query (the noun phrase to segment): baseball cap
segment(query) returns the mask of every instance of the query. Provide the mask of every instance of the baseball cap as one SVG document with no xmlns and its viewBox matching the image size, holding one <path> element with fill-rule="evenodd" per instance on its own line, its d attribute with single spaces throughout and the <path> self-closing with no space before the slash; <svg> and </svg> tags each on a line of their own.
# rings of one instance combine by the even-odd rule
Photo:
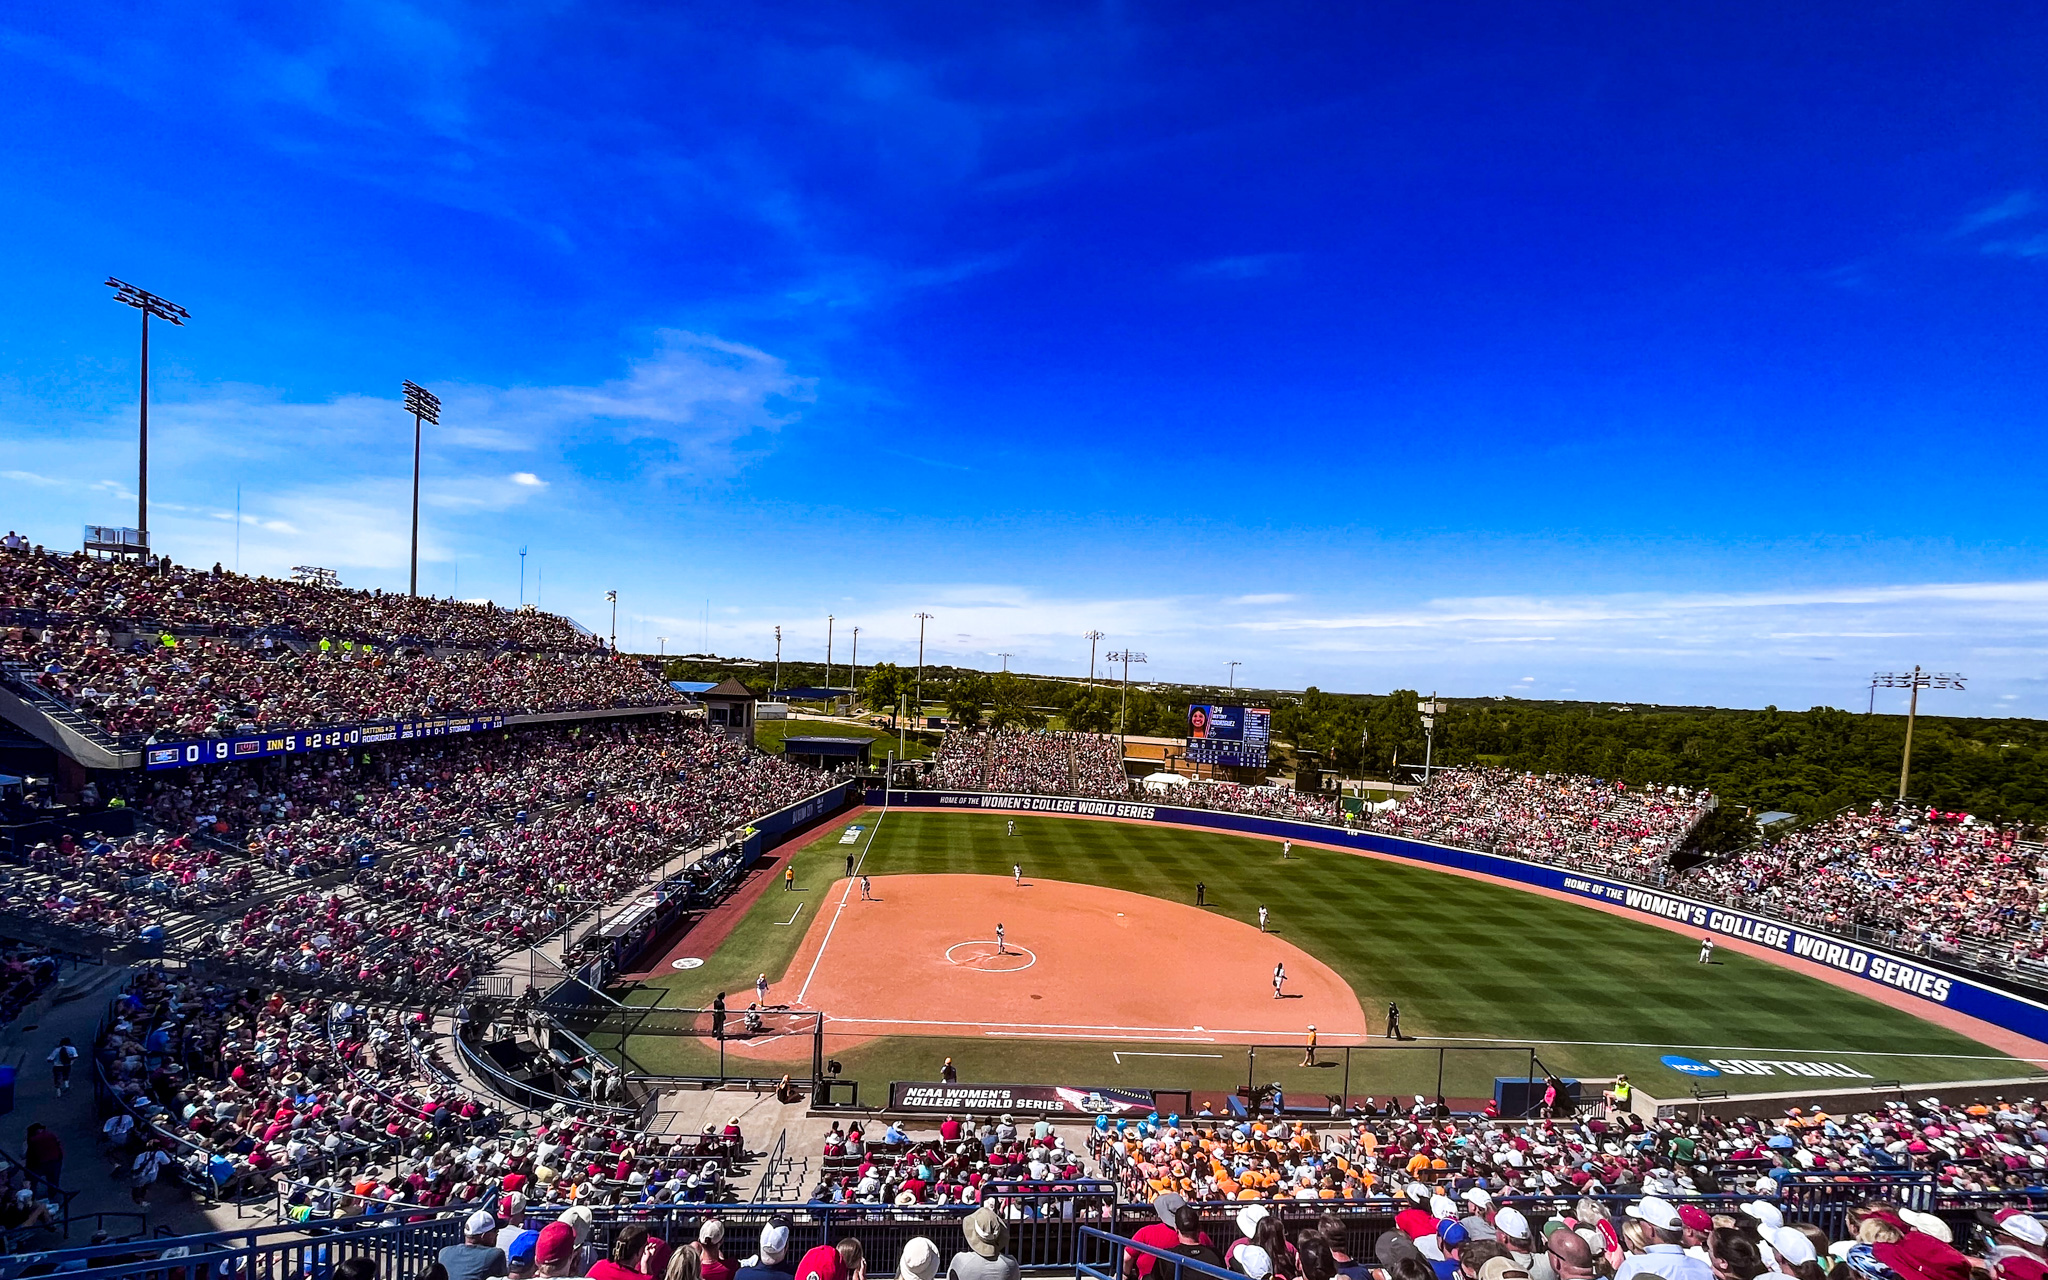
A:
<svg viewBox="0 0 2048 1280">
<path fill-rule="evenodd" d="M 1493 1197 L 1487 1189 L 1476 1186 L 1465 1191 L 1462 1197 L 1468 1204 L 1481 1208 L 1491 1207 L 1494 1202 Z"/>
<path fill-rule="evenodd" d="M 576 1242 L 580 1245 L 589 1238 L 594 1220 L 593 1211 L 587 1206 L 575 1206 L 563 1211 L 557 1218 L 557 1222 L 568 1225 L 574 1233 Z"/>
<path fill-rule="evenodd" d="M 508 1259 L 515 1262 L 529 1262 L 534 1261 L 539 1232 L 532 1230 L 525 1230 L 515 1237 L 506 1250 Z"/>
<path fill-rule="evenodd" d="M 1257 1224 L 1270 1214 L 1265 1205 L 1258 1203 L 1250 1203 L 1243 1206 L 1236 1215 L 1236 1225 L 1240 1235 L 1248 1239 L 1254 1235 Z M 1270 1267 L 1270 1256 L 1267 1265 Z"/>
<path fill-rule="evenodd" d="M 1153 1200 L 1152 1206 L 1162 1223 L 1170 1226 L 1175 1225 L 1175 1215 L 1186 1203 L 1185 1198 L 1176 1193 L 1168 1192 L 1162 1194 Z"/>
<path fill-rule="evenodd" d="M 711 1218 L 701 1224 L 698 1234 L 699 1242 L 715 1245 L 722 1244 L 725 1233 L 725 1225 L 721 1219 Z"/>
<path fill-rule="evenodd" d="M 1999 1214 L 1998 1230 L 2024 1243 L 2036 1246 L 2048 1245 L 2048 1228 L 2040 1220 L 2021 1210 L 2013 1210 Z"/>
<path fill-rule="evenodd" d="M 796 1280 L 839 1280 L 840 1261 L 837 1249 L 831 1246 L 818 1246 L 810 1249 L 803 1256 L 796 1270 Z"/>
<path fill-rule="evenodd" d="M 1625 1207 L 1626 1214 L 1661 1230 L 1676 1230 L 1681 1224 L 1679 1212 L 1670 1202 L 1659 1197 L 1646 1197 L 1636 1203 Z"/>
<path fill-rule="evenodd" d="M 790 1232 L 789 1226 L 779 1220 L 771 1219 L 768 1225 L 764 1226 L 760 1234 L 758 1252 L 762 1260 L 771 1262 L 781 1260 L 787 1252 Z"/>
<path fill-rule="evenodd" d="M 574 1256 L 577 1247 L 574 1227 L 564 1222 L 558 1221 L 545 1225 L 537 1234 L 534 1255 L 536 1263 L 540 1265 L 558 1265 L 568 1261 Z"/>
<path fill-rule="evenodd" d="M 983 1206 L 963 1220 L 963 1232 L 972 1250 L 984 1258 L 994 1258 L 1000 1255 L 1008 1242 L 1008 1228 L 1002 1218 L 987 1206 Z M 1178 1195 L 1161 1196 L 1155 1205 L 1168 1199 L 1185 1203 Z"/>
<path fill-rule="evenodd" d="M 902 1249 L 897 1266 L 898 1275 L 906 1280 L 934 1280 L 940 1261 L 939 1251 L 935 1243 L 920 1235 L 909 1240 Z"/>
<path fill-rule="evenodd" d="M 1455 1219 L 1458 1211 L 1456 1203 L 1446 1196 L 1438 1194 L 1431 1197 L 1429 1203 L 1429 1210 L 1433 1216 L 1439 1219 Z"/>
<path fill-rule="evenodd" d="M 1777 1257 L 1792 1267 L 1816 1260 L 1817 1255 L 1811 1240 L 1795 1227 L 1782 1226 L 1765 1234 Z"/>
<path fill-rule="evenodd" d="M 1507 1257 L 1495 1257 L 1487 1260 L 1482 1266 L 1480 1272 L 1480 1280 L 1530 1280 L 1530 1272 Z"/>
<path fill-rule="evenodd" d="M 1700 1232 L 1710 1231 L 1713 1227 L 1712 1217 L 1700 1206 L 1693 1204 L 1687 1204 L 1679 1207 L 1678 1211 L 1681 1224 L 1685 1227 Z"/>
<path fill-rule="evenodd" d="M 464 1229 L 466 1235 L 479 1236 L 494 1233 L 497 1229 L 497 1220 L 490 1212 L 480 1209 L 471 1214 L 465 1221 Z"/>
<path fill-rule="evenodd" d="M 1272 1260 L 1267 1251 L 1259 1246 L 1247 1244 L 1237 1250 L 1236 1257 L 1237 1266 L 1249 1280 L 1263 1280 L 1272 1273 Z"/>
<path fill-rule="evenodd" d="M 1436 1234 L 1439 1242 L 1443 1247 L 1448 1248 L 1461 1246 L 1469 1240 L 1470 1235 L 1467 1229 L 1460 1222 L 1447 1218 L 1439 1221 Z"/>
<path fill-rule="evenodd" d="M 1757 1200 L 1744 1203 L 1740 1207 L 1741 1212 L 1758 1221 L 1766 1229 L 1774 1230 L 1784 1225 L 1781 1211 L 1776 1205 L 1767 1201 Z"/>
<path fill-rule="evenodd" d="M 1499 1211 L 1494 1220 L 1494 1226 L 1501 1236 L 1526 1241 L 1531 1239 L 1529 1224 L 1525 1216 L 1513 1206 L 1506 1206 Z"/>
<path fill-rule="evenodd" d="M 1405 1196 L 1419 1204 L 1427 1203 L 1431 1198 L 1431 1191 L 1426 1185 L 1419 1182 L 1410 1182 L 1405 1189 Z"/>
</svg>

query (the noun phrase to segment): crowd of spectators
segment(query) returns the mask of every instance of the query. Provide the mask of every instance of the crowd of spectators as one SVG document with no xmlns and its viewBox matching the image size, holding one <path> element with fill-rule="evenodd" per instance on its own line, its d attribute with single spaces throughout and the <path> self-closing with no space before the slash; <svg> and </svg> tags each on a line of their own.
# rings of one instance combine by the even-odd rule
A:
<svg viewBox="0 0 2048 1280">
<path fill-rule="evenodd" d="M 1367 820 L 1368 829 L 1413 839 L 1479 849 L 1512 856 L 1655 881 L 1666 875 L 1666 862 L 1709 811 L 1712 798 L 1709 792 L 1653 787 L 1631 790 L 1620 782 L 1573 775 L 1521 773 L 1504 769 L 1460 769 L 1436 771 L 1425 786 Z"/>
<path fill-rule="evenodd" d="M 1043 1191 L 1087 1177 L 1083 1155 L 1067 1147 L 1064 1136 L 1044 1117 L 1020 1129 L 1011 1114 L 998 1116 L 948 1116 L 932 1132 L 913 1138 L 899 1121 L 872 1136 L 858 1119 L 843 1128 L 834 1120 L 823 1142 L 820 1179 L 812 1195 L 813 1202 L 895 1206 L 1010 1203 L 1000 1196 L 991 1197 L 990 1187 L 1000 1184 L 1024 1192 Z M 1036 1207 L 1029 1199 L 1015 1201 L 1021 1214 Z"/>
<path fill-rule="evenodd" d="M 421 1015 L 239 988 L 153 968 L 140 970 L 116 1004 L 114 1022 L 96 1052 L 118 1105 L 104 1132 L 116 1164 L 129 1171 L 138 1203 L 161 1169 L 213 1197 L 243 1200 L 276 1196 L 288 1218 L 304 1221 L 379 1211 L 438 1211 L 485 1207 L 517 1221 L 526 1207 L 710 1202 L 730 1196 L 728 1173 L 748 1152 L 737 1118 L 722 1129 L 679 1137 L 654 1136 L 604 1117 L 557 1108 L 523 1129 L 510 1127 L 494 1107 L 469 1093 L 433 1063 L 428 1021 Z"/>
<path fill-rule="evenodd" d="M 2048 847 L 2020 837 L 2017 828 L 1978 821 L 1969 815 L 1872 802 L 1797 830 L 1736 857 L 1701 864 L 1680 877 L 1680 889 L 1724 898 L 1747 908 L 1837 932 L 1871 932 L 1892 945 L 2029 965 L 2048 964 L 2048 937 L 2043 928 L 2044 904 L 2048 904 Z"/>
<path fill-rule="evenodd" d="M 1301 792 L 1285 786 L 1247 786 L 1220 780 L 1196 779 L 1184 786 L 1172 787 L 1160 793 L 1169 803 L 1191 807 L 1333 825 L 1343 821 L 1339 796 L 1326 792 Z"/>
<path fill-rule="evenodd" d="M 935 760 L 933 783 L 942 789 L 988 791 L 1005 793 L 1121 797 L 1130 791 L 1118 739 L 1112 735 L 1059 731 L 996 731 L 947 733 Z"/>
<path fill-rule="evenodd" d="M 1297 1120 L 1154 1117 L 1136 1122 L 1099 1121 L 1090 1148 L 1129 1198 L 1148 1199 L 1168 1191 L 1196 1200 L 1304 1200 L 1402 1198 L 1419 1182 L 1453 1198 L 1558 1197 L 1753 1193 L 1772 1198 L 1800 1174 L 1867 1175 L 1912 1172 L 1930 1175 L 1941 1192 L 2030 1191 L 2048 1196 L 2048 1107 L 2035 1100 L 1949 1106 L 1935 1099 L 1891 1101 L 1871 1113 L 1837 1114 L 1818 1108 L 1794 1108 L 1778 1116 L 1651 1118 L 1596 1106 L 1574 1116 L 1507 1124 L 1491 1116 L 1449 1115 L 1418 1096 L 1412 1108 L 1395 1101 L 1342 1125 L 1315 1129 Z"/>
<path fill-rule="evenodd" d="M 378 649 L 397 646 L 531 649 L 555 652 L 603 652 L 604 642 L 564 617 L 525 607 L 513 611 L 489 603 L 354 590 L 323 584 L 240 575 L 215 565 L 209 570 L 160 561 L 106 560 L 24 546 L 12 533 L 0 543 L 0 610 L 14 624 L 86 624 L 104 644 L 120 634 L 203 631 L 223 635 L 262 634 L 310 643 L 367 643 Z"/>
<path fill-rule="evenodd" d="M 55 982 L 60 966 L 57 957 L 48 949 L 11 940 L 0 939 L 0 1028 L 10 1023 Z"/>
<path fill-rule="evenodd" d="M 261 902 L 202 939 L 201 954 L 307 975 L 332 974 L 380 989 L 460 988 L 498 950 L 543 941 L 582 909 L 628 895 L 669 859 L 816 790 L 818 775 L 717 733 L 671 722 L 526 729 L 272 764 L 231 765 L 153 775 L 136 803 L 163 821 L 209 831 L 293 877 L 345 870 L 348 879 Z"/>
</svg>

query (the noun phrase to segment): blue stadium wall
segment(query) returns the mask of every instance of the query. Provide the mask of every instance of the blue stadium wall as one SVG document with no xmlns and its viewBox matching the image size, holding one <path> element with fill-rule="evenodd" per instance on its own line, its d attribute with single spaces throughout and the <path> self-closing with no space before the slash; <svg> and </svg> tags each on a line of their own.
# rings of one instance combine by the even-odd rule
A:
<svg viewBox="0 0 2048 1280">
<path fill-rule="evenodd" d="M 1135 802 L 1035 795 L 891 790 L 886 798 L 891 806 L 1118 818 L 1206 828 L 1225 832 L 1291 839 L 1383 855 L 1426 866 L 1469 871 L 1517 884 L 1554 891 L 1677 924 L 1701 934 L 1740 940 L 1885 986 L 1926 1005 L 1949 1009 L 2034 1039 L 2048 1041 L 2048 1005 L 1912 958 L 1680 895 L 1545 864 L 1389 836 L 1282 819 Z M 885 793 L 873 788 L 865 793 L 868 805 L 882 806 Z"/>
</svg>

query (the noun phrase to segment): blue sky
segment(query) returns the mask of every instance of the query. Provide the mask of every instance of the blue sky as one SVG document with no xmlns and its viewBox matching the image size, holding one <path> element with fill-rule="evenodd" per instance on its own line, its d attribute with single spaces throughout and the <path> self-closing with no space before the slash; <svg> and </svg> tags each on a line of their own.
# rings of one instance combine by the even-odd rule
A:
<svg viewBox="0 0 2048 1280">
<path fill-rule="evenodd" d="M 404 587 L 410 438 L 398 381 L 435 388 L 447 409 L 428 445 L 423 588 L 512 601 L 528 546 L 528 596 L 604 629 L 603 591 L 620 590 L 622 640 L 762 654 L 779 622 L 789 652 L 822 655 L 826 614 L 861 628 L 861 661 L 911 656 L 923 608 L 938 659 L 1078 674 L 1091 627 L 1151 655 L 1149 675 L 1276 685 L 1669 702 L 1861 706 L 1870 671 L 1920 663 L 1973 677 L 1942 709 L 2048 715 L 2048 573 L 2040 514 L 2048 248 L 2048 14 L 2021 6 L 1365 6 L 423 6 L 341 3 L 311 8 L 27 4 L 0 14 L 0 79 L 9 85 L 0 206 L 0 522 L 69 546 L 83 523 L 132 517 L 135 323 L 97 283 L 111 272 L 184 303 L 194 322 L 156 341 L 151 525 L 179 561 L 233 560 L 238 485 L 244 569 L 324 563 L 352 584 Z"/>
</svg>

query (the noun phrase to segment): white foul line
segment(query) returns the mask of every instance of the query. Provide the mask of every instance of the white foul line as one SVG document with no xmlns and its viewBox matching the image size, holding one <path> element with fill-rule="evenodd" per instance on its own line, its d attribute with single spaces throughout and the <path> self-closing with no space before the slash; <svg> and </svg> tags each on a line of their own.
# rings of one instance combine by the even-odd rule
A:
<svg viewBox="0 0 2048 1280">
<path fill-rule="evenodd" d="M 801 911 L 804 904 L 799 902 L 796 909 L 788 921 L 779 922 L 783 927 L 794 923 Z"/>
<path fill-rule="evenodd" d="M 1140 1051 L 1113 1051 L 1113 1057 L 1120 1066 L 1123 1056 L 1204 1059 L 1221 1059 L 1223 1055 L 1215 1054 Z"/>
<path fill-rule="evenodd" d="M 804 982 L 796 997 L 796 1003 L 802 1004 L 828 945 L 839 919 L 857 880 L 867 852 L 872 848 L 873 841 L 889 811 L 885 789 L 885 804 L 882 812 L 877 818 L 855 863 L 853 876 L 848 877 L 836 910 Z"/>
</svg>

